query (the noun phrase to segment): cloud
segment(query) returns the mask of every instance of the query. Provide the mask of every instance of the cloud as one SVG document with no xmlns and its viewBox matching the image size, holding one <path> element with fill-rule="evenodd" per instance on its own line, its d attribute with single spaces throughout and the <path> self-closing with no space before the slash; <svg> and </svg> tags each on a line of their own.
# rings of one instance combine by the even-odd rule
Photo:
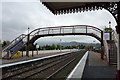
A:
<svg viewBox="0 0 120 80">
<path fill-rule="evenodd" d="M 66 36 L 53 36 L 49 37 L 51 36 L 47 37 L 45 37 L 39 38 L 38 41 L 37 39 L 35 43 L 41 42 L 44 43 L 46 43 L 44 42 L 49 43 L 60 42 L 60 38 L 62 41 L 63 42 L 70 42 L 74 41 L 79 42 L 92 43 L 94 40 L 96 43 L 100 43 L 101 42 L 96 39 L 96 38 L 89 36 L 83 35 L 85 36 L 81 35 L 77 36 L 79 35 L 69 35 L 71 36 L 68 35 Z"/>
<path fill-rule="evenodd" d="M 72 14 L 58 15 L 57 16 L 52 14 L 43 4 L 38 1 L 39 2 L 4 2 L 2 5 L 2 30 L 3 40 L 10 40 L 10 41 L 14 39 L 19 35 L 23 33 L 27 34 L 27 28 L 30 27 L 30 31 L 31 31 L 37 28 L 48 27 L 62 26 L 76 25 L 88 25 L 95 26 L 101 29 L 104 29 L 105 26 L 108 26 L 108 22 L 111 21 L 112 23 L 112 27 L 113 29 L 116 24 L 115 19 L 113 17 L 109 12 L 103 9 L 103 10 L 83 12 L 79 13 Z M 73 39 L 80 42 L 80 41 L 89 42 L 94 42 L 92 41 L 97 39 L 91 37 L 80 36 L 80 38 L 76 38 L 78 37 L 77 35 L 74 39 L 73 36 L 69 36 L 67 37 L 55 37 L 56 41 L 60 39 L 58 38 L 62 38 L 64 40 L 73 41 Z M 47 37 L 42 41 L 47 41 L 48 39 L 48 42 L 51 41 L 55 40 L 54 38 L 51 38 Z M 85 39 L 83 38 L 85 37 Z"/>
<path fill-rule="evenodd" d="M 0 14 L 0 42 L 2 39 L 2 14 Z M 0 3 L 0 12 L 2 12 L 2 3 Z"/>
</svg>

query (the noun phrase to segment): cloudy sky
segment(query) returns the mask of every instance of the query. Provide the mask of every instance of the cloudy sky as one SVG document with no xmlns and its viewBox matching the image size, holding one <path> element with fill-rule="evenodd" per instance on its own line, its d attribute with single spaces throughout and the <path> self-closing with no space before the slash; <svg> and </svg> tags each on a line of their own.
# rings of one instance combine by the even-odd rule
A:
<svg viewBox="0 0 120 80">
<path fill-rule="evenodd" d="M 8 40 L 10 41 L 14 39 L 21 34 L 27 34 L 27 28 L 30 27 L 30 31 L 31 31 L 37 28 L 48 27 L 62 26 L 77 25 L 89 25 L 97 27 L 103 30 L 106 27 L 104 26 L 108 27 L 108 23 L 110 20 L 112 24 L 112 28 L 115 29 L 116 23 L 116 22 L 112 15 L 106 10 L 91 11 L 72 14 L 57 15 L 57 16 L 53 14 L 43 5 L 42 4 L 39 0 L 36 0 L 36 2 L 3 2 L 2 5 L 2 20 L 0 16 L 0 19 L 2 23 L 2 41 L 4 40 Z M 81 36 L 65 36 L 47 37 L 41 38 L 38 40 L 36 41 L 45 42 L 59 42 L 61 38 L 63 42 L 77 41 L 78 42 L 93 42 L 95 39 L 97 43 L 98 41 L 94 38 L 90 36 L 85 36 L 79 35 Z"/>
</svg>

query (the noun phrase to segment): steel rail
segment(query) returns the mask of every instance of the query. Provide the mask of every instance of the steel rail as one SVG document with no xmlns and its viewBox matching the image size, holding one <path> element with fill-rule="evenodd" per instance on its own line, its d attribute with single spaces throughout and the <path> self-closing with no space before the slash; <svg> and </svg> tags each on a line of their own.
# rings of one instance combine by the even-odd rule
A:
<svg viewBox="0 0 120 80">
<path fill-rule="evenodd" d="M 72 63 L 80 57 L 82 55 L 77 56 L 77 58 L 74 58 L 66 64 L 53 73 L 46 78 L 45 80 L 49 80 L 50 79 L 57 74 L 66 67 L 70 64 Z"/>
<path fill-rule="evenodd" d="M 49 76 L 48 76 L 46 80 L 48 80 L 56 74 L 67 66 L 75 60 L 77 58 L 73 58 L 73 59 L 63 66 L 53 73 Z"/>
<path fill-rule="evenodd" d="M 53 67 L 59 64 L 64 62 L 66 60 L 70 60 L 68 59 L 73 57 L 68 57 L 68 58 L 57 61 L 57 62 L 45 65 L 45 68 L 44 68 L 40 70 L 39 69 L 38 67 L 38 71 L 34 73 L 33 73 L 30 75 L 24 78 L 24 79 L 31 78 L 29 77 L 34 76 L 39 73 L 40 75 L 41 72 L 51 68 L 52 67 Z M 47 66 L 47 67 L 46 68 L 46 66 Z M 33 72 L 33 71 L 32 70 L 32 72 Z"/>
<path fill-rule="evenodd" d="M 29 74 L 30 75 L 22 76 L 22 78 L 26 79 L 26 78 L 28 78 L 34 75 L 35 75 L 47 69 L 51 68 L 53 66 L 57 65 L 58 64 L 65 61 L 65 60 L 68 60 L 69 58 L 72 58 L 74 56 L 74 54 L 72 54 L 73 56 L 68 55 L 68 56 L 64 56 L 64 57 L 58 59 L 59 60 L 51 61 L 51 62 L 42 65 L 40 65 L 34 68 L 21 73 L 22 75 L 26 74 L 26 73 L 32 73 L 32 74 Z M 17 75 L 12 76 L 14 80 L 14 77 L 16 78 L 15 76 L 19 75 L 18 76 L 20 76 L 20 74 L 17 74 Z M 37 71 L 37 72 L 34 72 L 34 71 Z M 41 69 L 43 67 L 43 69 Z M 9 78 L 11 78 L 10 76 Z M 16 77 L 19 78 L 19 77 Z M 27 72 L 25 73 L 25 72 Z M 69 57 L 68 56 L 69 56 Z M 66 57 L 66 58 L 65 58 Z M 33 73 L 32 72 L 33 72 Z M 23 73 L 23 74 L 22 74 Z"/>
</svg>

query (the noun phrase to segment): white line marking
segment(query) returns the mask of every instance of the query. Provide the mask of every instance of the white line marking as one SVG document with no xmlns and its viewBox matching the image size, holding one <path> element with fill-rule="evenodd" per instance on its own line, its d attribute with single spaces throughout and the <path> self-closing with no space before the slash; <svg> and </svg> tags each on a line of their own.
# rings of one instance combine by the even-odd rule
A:
<svg viewBox="0 0 120 80">
<path fill-rule="evenodd" d="M 86 62 L 88 54 L 89 51 L 88 50 L 85 54 L 76 66 L 72 71 L 69 76 L 68 76 L 66 80 L 70 80 L 70 78 L 77 78 L 81 79 L 82 77 L 82 76 Z"/>
</svg>

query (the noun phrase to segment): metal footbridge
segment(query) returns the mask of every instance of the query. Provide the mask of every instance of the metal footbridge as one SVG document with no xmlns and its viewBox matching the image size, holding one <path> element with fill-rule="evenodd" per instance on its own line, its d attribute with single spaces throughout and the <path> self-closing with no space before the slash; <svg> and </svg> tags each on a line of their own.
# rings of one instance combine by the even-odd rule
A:
<svg viewBox="0 0 120 80">
<path fill-rule="evenodd" d="M 117 35 L 115 31 L 112 31 L 112 42 L 107 42 L 104 35 L 104 32 L 100 29 L 96 27 L 85 25 L 75 25 L 71 26 L 61 26 L 55 27 L 39 28 L 32 31 L 29 34 L 25 35 L 27 34 L 22 34 L 12 41 L 7 45 L 2 48 L 2 55 L 5 51 L 6 52 L 8 53 L 3 57 L 9 59 L 13 57 L 14 54 L 18 51 L 25 45 L 27 45 L 28 47 L 29 43 L 34 43 L 37 39 L 41 37 L 52 36 L 68 35 L 86 35 L 91 36 L 95 38 L 101 42 L 101 46 L 104 46 L 104 54 L 107 58 L 108 62 L 111 64 L 116 64 L 117 60 L 116 53 L 117 55 L 117 51 L 116 51 L 111 50 L 116 47 L 116 50 L 117 50 L 117 41 L 118 43 Z M 26 49 L 29 50 L 29 48 Z M 112 45 L 113 47 L 110 46 Z"/>
</svg>

